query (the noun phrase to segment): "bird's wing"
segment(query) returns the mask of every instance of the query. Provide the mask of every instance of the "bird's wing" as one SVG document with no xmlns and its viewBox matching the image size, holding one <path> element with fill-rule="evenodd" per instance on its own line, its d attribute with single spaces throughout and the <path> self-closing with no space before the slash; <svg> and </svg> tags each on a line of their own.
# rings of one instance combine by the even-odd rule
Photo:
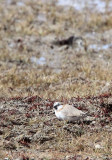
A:
<svg viewBox="0 0 112 160">
<path fill-rule="evenodd" d="M 80 110 L 79 110 L 76 108 L 70 105 L 65 105 L 63 112 L 67 115 L 65 116 L 72 117 L 77 117 L 85 115 L 85 113 Z"/>
<path fill-rule="evenodd" d="M 71 121 L 71 122 L 80 120 L 80 119 L 84 117 L 80 116 L 70 116 L 66 118 L 69 120 L 67 121 Z"/>
</svg>

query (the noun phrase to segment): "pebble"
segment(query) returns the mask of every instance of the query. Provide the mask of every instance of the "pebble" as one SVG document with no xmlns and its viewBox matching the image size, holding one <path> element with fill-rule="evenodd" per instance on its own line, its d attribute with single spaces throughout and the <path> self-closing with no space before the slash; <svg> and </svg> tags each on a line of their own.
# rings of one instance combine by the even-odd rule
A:
<svg viewBox="0 0 112 160">
<path fill-rule="evenodd" d="M 97 144 L 95 146 L 96 149 L 99 149 L 103 148 L 101 145 Z"/>
</svg>

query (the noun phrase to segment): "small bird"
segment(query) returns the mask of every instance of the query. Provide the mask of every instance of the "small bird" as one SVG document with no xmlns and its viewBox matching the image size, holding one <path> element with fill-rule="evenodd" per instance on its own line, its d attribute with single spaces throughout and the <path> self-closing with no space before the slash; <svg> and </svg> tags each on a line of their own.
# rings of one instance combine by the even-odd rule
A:
<svg viewBox="0 0 112 160">
<path fill-rule="evenodd" d="M 86 117 L 87 115 L 87 113 L 85 113 L 80 110 L 76 108 L 71 105 L 67 104 L 63 105 L 59 102 L 55 102 L 53 106 L 55 113 L 56 117 L 61 120 L 65 120 L 71 122 L 79 120 L 82 118 Z"/>
<path fill-rule="evenodd" d="M 68 46 L 72 46 L 72 48 L 74 48 L 78 51 L 82 51 L 80 50 L 84 51 L 87 51 L 87 43 L 85 39 L 81 37 L 71 36 L 69 38 L 55 41 L 53 41 L 54 46 L 55 45 L 62 46 L 67 45 Z"/>
</svg>

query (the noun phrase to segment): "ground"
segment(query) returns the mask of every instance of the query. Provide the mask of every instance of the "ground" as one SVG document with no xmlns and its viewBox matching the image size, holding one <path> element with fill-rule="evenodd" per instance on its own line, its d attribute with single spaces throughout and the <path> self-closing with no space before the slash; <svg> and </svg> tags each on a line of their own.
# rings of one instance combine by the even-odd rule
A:
<svg viewBox="0 0 112 160">
<path fill-rule="evenodd" d="M 73 6 L 63 6 L 58 4 L 57 1 L 35 0 L 15 0 L 2 0 L 0 7 L 0 15 L 1 19 L 0 28 L 0 108 L 0 159 L 8 158 L 12 160 L 19 159 L 23 160 L 34 159 L 46 159 L 59 160 L 63 159 L 74 160 L 110 160 L 112 157 L 112 53 L 112 14 L 111 9 L 112 0 L 106 1 L 101 0 L 101 2 L 106 4 L 104 10 L 94 10 L 95 6 L 85 6 L 85 9 L 76 10 Z M 63 103 L 69 103 L 82 110 L 89 113 L 89 116 L 94 119 L 85 120 L 82 122 L 76 122 L 73 124 L 61 121 L 60 121 L 55 117 L 53 109 L 53 103 L 56 101 L 60 101 Z"/>
</svg>

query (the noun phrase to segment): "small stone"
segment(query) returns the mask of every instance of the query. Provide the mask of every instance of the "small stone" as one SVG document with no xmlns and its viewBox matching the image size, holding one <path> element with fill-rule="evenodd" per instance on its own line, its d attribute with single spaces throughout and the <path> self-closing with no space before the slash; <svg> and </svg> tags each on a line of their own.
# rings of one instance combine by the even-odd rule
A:
<svg viewBox="0 0 112 160">
<path fill-rule="evenodd" d="M 97 121 L 92 121 L 91 125 L 92 124 L 95 124 L 96 122 Z"/>
<path fill-rule="evenodd" d="M 89 116 L 84 119 L 87 121 L 94 121 L 95 119 L 95 117 L 91 117 Z"/>
<path fill-rule="evenodd" d="M 103 148 L 101 145 L 97 144 L 95 145 L 95 149 L 99 149 Z"/>
</svg>

